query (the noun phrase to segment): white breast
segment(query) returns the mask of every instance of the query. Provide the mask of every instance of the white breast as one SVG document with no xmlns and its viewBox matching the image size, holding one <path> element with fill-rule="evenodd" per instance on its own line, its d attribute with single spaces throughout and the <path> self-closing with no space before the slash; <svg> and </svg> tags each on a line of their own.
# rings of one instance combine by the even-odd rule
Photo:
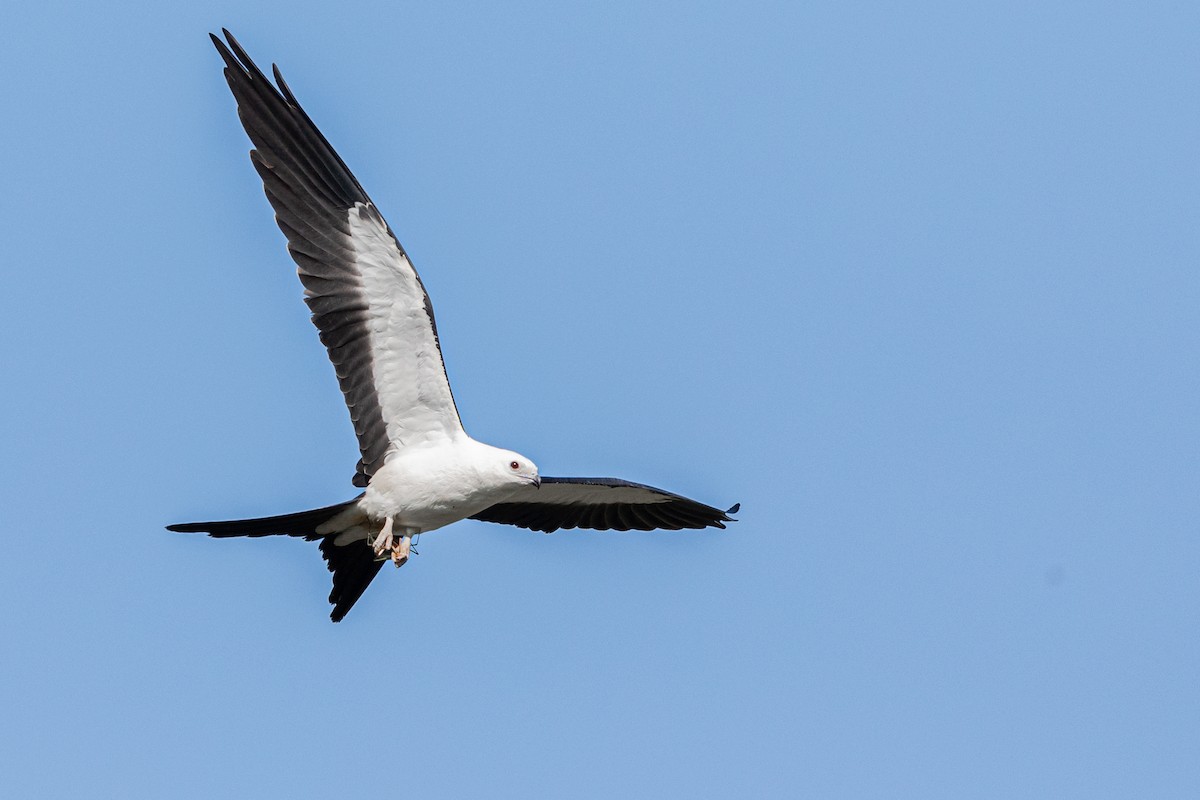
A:
<svg viewBox="0 0 1200 800">
<path fill-rule="evenodd" d="M 373 476 L 358 507 L 369 517 L 378 520 L 393 516 L 397 525 L 429 531 L 473 515 L 511 495 L 518 486 L 482 466 L 481 458 L 495 458 L 481 451 L 491 449 L 464 436 L 438 446 L 408 447 L 392 454 L 387 461 Z"/>
</svg>

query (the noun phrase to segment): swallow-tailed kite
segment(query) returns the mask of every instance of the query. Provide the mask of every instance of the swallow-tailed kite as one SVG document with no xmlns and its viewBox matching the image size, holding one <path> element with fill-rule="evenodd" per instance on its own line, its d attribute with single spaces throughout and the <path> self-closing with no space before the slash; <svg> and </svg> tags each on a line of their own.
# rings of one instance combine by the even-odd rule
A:
<svg viewBox="0 0 1200 800">
<path fill-rule="evenodd" d="M 636 530 L 723 528 L 738 507 L 725 511 L 652 487 L 616 479 L 543 477 L 528 457 L 478 442 L 464 432 L 447 378 L 430 300 L 410 259 L 369 197 L 293 96 L 276 66 L 273 86 L 228 31 L 223 31 L 229 46 L 213 35 L 243 125 L 255 148 L 249 153 L 295 260 L 313 321 L 332 361 L 353 422 L 361 454 L 353 484 L 366 490 L 353 500 L 324 508 L 268 518 L 170 525 L 171 531 L 207 533 L 214 537 L 285 535 L 317 541 L 333 575 L 332 620 L 343 619 L 389 557 L 399 567 L 408 560 L 412 537 L 466 518 L 509 524 L 548 533 L 561 528 Z"/>
</svg>

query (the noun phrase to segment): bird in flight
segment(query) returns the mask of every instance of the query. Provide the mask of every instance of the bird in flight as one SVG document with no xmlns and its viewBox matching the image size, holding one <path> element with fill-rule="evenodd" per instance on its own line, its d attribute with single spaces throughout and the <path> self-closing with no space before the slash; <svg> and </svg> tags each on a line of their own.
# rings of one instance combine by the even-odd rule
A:
<svg viewBox="0 0 1200 800">
<path fill-rule="evenodd" d="M 350 501 L 323 508 L 267 518 L 168 525 L 170 531 L 206 533 L 216 538 L 285 535 L 317 542 L 333 576 L 331 620 L 340 621 L 364 592 L 387 559 L 399 567 L 409 559 L 413 537 L 466 518 L 509 524 L 547 533 L 568 528 L 631 530 L 724 528 L 739 506 L 724 511 L 666 491 L 620 479 L 543 477 L 529 457 L 475 441 L 464 430 L 448 383 L 431 302 L 408 256 L 366 193 L 296 100 L 276 66 L 273 85 L 226 29 L 224 40 L 209 34 L 226 65 L 224 73 L 238 106 L 239 117 L 255 148 L 249 153 L 295 262 L 314 324 L 332 362 L 356 432 L 361 456 L 352 483 L 365 491 Z"/>
</svg>

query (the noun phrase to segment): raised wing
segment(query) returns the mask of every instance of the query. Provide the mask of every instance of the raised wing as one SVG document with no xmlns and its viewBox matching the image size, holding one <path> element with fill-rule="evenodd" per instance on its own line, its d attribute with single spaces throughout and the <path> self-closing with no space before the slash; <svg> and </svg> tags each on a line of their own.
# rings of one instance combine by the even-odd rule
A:
<svg viewBox="0 0 1200 800">
<path fill-rule="evenodd" d="M 361 457 L 353 483 L 364 487 L 391 450 L 417 443 L 455 438 L 463 431 L 446 375 L 430 300 L 406 253 L 356 179 L 296 101 L 276 66 L 273 70 L 277 87 L 272 85 L 227 30 L 223 31 L 229 45 L 211 36 L 226 65 L 225 75 L 238 105 L 239 117 L 254 146 L 251 157 L 298 269 L 312 317 L 335 369 L 359 442 Z"/>
<path fill-rule="evenodd" d="M 508 501 L 494 505 L 470 518 L 478 520 L 508 524 L 548 533 L 561 528 L 587 528 L 601 530 L 633 530 L 724 528 L 724 523 L 734 521 L 729 515 L 738 512 L 739 504 L 723 511 L 657 488 L 612 478 L 560 478 L 542 477 L 540 489 L 528 486 Z"/>
</svg>

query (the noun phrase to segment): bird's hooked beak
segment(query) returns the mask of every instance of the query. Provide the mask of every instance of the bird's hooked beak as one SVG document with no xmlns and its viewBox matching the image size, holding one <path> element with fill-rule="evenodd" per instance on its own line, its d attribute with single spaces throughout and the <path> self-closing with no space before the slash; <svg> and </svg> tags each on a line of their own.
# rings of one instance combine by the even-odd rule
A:
<svg viewBox="0 0 1200 800">
<path fill-rule="evenodd" d="M 536 489 L 540 489 L 541 481 L 540 476 L 534 476 L 531 480 L 532 485 L 534 485 Z"/>
</svg>

